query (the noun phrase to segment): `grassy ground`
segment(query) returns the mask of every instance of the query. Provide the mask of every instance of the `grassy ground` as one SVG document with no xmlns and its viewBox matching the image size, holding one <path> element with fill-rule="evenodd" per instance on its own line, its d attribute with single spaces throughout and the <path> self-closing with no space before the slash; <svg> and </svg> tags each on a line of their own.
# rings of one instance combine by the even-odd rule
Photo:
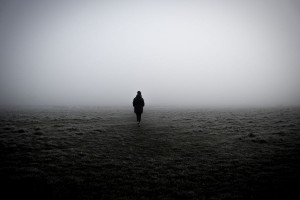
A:
<svg viewBox="0 0 300 200">
<path fill-rule="evenodd" d="M 299 177 L 300 173 L 300 112 L 298 108 L 285 109 L 219 110 L 167 110 L 149 109 L 143 114 L 141 127 L 137 126 L 132 110 L 120 109 L 114 109 L 48 110 L 1 112 L 0 123 L 0 180 L 4 194 L 8 195 L 7 199 L 30 197 L 38 199 L 259 199 L 264 198 L 291 199 L 294 194 L 300 197 L 299 193 L 300 189 Z"/>
</svg>

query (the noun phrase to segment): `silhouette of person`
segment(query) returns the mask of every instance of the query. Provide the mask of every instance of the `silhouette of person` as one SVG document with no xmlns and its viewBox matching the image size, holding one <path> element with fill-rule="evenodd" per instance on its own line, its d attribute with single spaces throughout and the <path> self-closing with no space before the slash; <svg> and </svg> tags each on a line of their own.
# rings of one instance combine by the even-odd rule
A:
<svg viewBox="0 0 300 200">
<path fill-rule="evenodd" d="M 145 104 L 140 91 L 138 91 L 136 96 L 133 100 L 133 102 L 134 112 L 136 113 L 137 121 L 138 125 L 140 125 L 141 120 L 141 116 L 143 112 L 143 108 Z"/>
</svg>

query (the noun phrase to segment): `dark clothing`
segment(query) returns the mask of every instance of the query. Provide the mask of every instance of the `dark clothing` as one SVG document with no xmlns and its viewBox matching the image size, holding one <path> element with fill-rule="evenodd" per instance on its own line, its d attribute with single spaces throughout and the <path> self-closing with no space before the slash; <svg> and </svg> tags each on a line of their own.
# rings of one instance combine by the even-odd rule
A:
<svg viewBox="0 0 300 200">
<path fill-rule="evenodd" d="M 136 114 L 137 118 L 137 122 L 141 123 L 140 122 L 141 120 L 141 116 L 143 112 L 143 108 L 145 104 L 144 105 L 144 100 L 141 95 L 138 94 L 133 100 L 134 111 Z"/>
<path fill-rule="evenodd" d="M 141 95 L 137 95 L 133 100 L 134 112 L 137 113 L 143 113 L 143 108 L 145 104 L 144 105 L 144 100 Z"/>
<path fill-rule="evenodd" d="M 141 120 L 141 114 L 143 113 L 136 113 L 137 118 L 137 122 L 140 122 Z"/>
</svg>

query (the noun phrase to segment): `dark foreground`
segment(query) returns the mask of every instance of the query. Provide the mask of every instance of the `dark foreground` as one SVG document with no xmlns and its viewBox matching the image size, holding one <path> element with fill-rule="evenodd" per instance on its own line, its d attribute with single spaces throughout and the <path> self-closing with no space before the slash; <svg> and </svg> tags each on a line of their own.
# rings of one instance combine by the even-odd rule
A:
<svg viewBox="0 0 300 200">
<path fill-rule="evenodd" d="M 24 198 L 28 197 L 38 199 L 263 199 L 300 199 L 300 108 L 283 108 L 278 109 L 210 110 L 162 110 L 148 109 L 143 115 L 141 127 L 137 126 L 134 115 L 131 110 L 122 109 L 104 110 L 100 109 L 92 110 L 84 109 L 78 110 L 28 110 L 8 112 L 2 111 L 0 117 L 0 171 L 1 199 Z"/>
</svg>

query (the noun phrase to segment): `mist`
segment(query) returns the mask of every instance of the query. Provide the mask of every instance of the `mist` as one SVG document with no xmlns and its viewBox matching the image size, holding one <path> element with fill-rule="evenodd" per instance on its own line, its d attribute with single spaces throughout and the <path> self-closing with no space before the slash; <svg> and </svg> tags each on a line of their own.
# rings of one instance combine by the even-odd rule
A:
<svg viewBox="0 0 300 200">
<path fill-rule="evenodd" d="M 300 4 L 297 0 L 271 1 L 211 0 L 201 1 L 33 1 L 1 1 L 0 8 L 0 104 L 49 105 L 130 105 L 138 89 L 142 92 L 146 105 L 161 106 L 261 106 L 299 105 L 300 101 Z"/>
</svg>

